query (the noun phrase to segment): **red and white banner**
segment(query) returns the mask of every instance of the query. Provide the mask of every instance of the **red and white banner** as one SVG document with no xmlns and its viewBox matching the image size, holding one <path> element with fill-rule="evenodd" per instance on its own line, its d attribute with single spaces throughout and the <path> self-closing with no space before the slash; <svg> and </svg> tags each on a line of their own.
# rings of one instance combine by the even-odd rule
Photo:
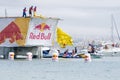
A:
<svg viewBox="0 0 120 80">
<path fill-rule="evenodd" d="M 52 45 L 55 35 L 56 28 L 58 21 L 57 19 L 53 19 L 45 18 L 47 19 L 37 18 L 32 18 L 29 25 L 29 29 L 27 34 L 26 45 L 39 46 L 43 45 L 44 46 L 52 46 Z"/>
<path fill-rule="evenodd" d="M 41 18 L 29 18 L 17 17 L 15 18 L 0 18 L 0 46 L 5 47 L 10 47 L 25 46 L 51 46 L 55 36 L 55 32 L 58 21 L 58 19 L 46 18 L 45 19 Z"/>
</svg>

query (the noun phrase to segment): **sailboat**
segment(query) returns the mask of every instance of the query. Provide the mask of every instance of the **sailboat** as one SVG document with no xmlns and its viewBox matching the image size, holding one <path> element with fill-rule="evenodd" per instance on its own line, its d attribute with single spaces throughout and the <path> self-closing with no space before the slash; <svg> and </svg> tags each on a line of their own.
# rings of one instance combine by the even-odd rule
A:
<svg viewBox="0 0 120 80">
<path fill-rule="evenodd" d="M 97 52 L 100 53 L 101 53 L 105 56 L 120 56 L 120 48 L 119 44 L 115 42 L 113 32 L 114 28 L 117 34 L 118 39 L 120 42 L 120 38 L 117 26 L 115 19 L 113 15 L 111 15 L 111 20 L 112 24 L 111 29 L 111 42 L 107 42 L 102 44 L 102 47 L 100 51 Z"/>
</svg>

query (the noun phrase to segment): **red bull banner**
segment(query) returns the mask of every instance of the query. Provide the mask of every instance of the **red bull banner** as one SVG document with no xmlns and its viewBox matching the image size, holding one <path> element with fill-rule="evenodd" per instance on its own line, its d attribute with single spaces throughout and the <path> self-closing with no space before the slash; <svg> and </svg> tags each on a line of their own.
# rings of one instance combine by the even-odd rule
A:
<svg viewBox="0 0 120 80">
<path fill-rule="evenodd" d="M 54 38 L 55 31 L 56 27 L 55 27 L 57 24 L 57 20 L 52 19 L 48 19 L 32 18 L 24 18 L 20 17 L 22 18 L 0 18 L 0 46 L 5 47 L 10 47 L 25 46 L 37 46 L 41 45 L 48 46 L 52 45 L 52 41 Z"/>
<path fill-rule="evenodd" d="M 52 46 L 52 43 L 55 36 L 55 32 L 58 21 L 57 19 L 50 19 L 52 18 L 48 19 L 50 18 L 45 19 L 39 18 L 35 19 L 37 18 L 32 18 L 34 19 L 31 19 L 29 26 L 29 28 L 26 41 L 26 45 L 30 45 L 37 46 L 35 45 L 40 46 L 41 45 L 48 46 Z"/>
<path fill-rule="evenodd" d="M 25 46 L 26 37 L 28 30 L 30 19 L 28 18 L 0 18 L 0 46 L 8 47 L 19 46 Z"/>
</svg>

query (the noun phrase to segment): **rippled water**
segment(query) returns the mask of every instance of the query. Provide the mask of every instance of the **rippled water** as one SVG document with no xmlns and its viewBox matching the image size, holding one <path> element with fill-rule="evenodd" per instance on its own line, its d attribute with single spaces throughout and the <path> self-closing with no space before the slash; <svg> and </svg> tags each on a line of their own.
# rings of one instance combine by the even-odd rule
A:
<svg viewBox="0 0 120 80">
<path fill-rule="evenodd" d="M 59 61 L 57 62 L 55 62 L 50 59 L 35 59 L 31 61 L 24 60 L 16 60 L 12 61 L 10 60 L 6 60 L 0 59 L 0 80 L 120 80 L 119 75 L 120 77 L 120 57 L 103 57 L 105 58 L 97 59 L 92 59 L 92 62 L 87 62 L 87 63 L 82 59 L 59 59 Z"/>
</svg>

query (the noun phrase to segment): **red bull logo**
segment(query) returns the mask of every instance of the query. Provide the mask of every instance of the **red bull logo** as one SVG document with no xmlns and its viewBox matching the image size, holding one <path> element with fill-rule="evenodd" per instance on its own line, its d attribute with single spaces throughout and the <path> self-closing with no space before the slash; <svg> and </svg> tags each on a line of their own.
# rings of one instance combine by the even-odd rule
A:
<svg viewBox="0 0 120 80">
<path fill-rule="evenodd" d="M 16 41 L 17 40 L 23 40 L 23 37 L 19 28 L 14 22 L 12 22 L 0 32 L 0 44 L 5 42 L 6 39 L 9 39 L 9 42 L 12 43 Z"/>
<path fill-rule="evenodd" d="M 34 29 L 40 30 L 42 32 L 45 30 L 50 30 L 50 28 L 46 23 L 42 23 L 36 26 L 35 27 Z"/>
<path fill-rule="evenodd" d="M 42 23 L 36 26 L 35 27 L 34 29 L 40 30 L 40 32 L 36 34 L 32 32 L 30 34 L 29 39 L 43 40 L 50 40 L 51 38 L 51 34 L 53 33 L 49 32 L 45 33 L 44 31 L 46 30 L 50 30 L 50 28 L 46 23 Z"/>
</svg>

